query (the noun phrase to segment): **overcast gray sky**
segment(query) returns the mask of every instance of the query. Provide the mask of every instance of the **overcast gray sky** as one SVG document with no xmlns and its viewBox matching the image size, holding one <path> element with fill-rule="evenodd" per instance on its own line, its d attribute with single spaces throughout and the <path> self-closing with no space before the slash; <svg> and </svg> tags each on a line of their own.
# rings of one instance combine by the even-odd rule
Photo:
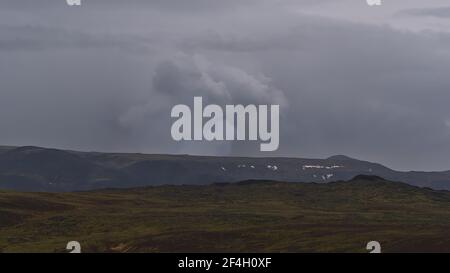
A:
<svg viewBox="0 0 450 273">
<path fill-rule="evenodd" d="M 341 154 L 381 163 L 399 170 L 450 170 L 450 3 L 446 0 L 385 0 L 382 7 L 369 7 L 364 0 L 92 0 L 82 0 L 82 7 L 68 7 L 63 0 L 0 0 L 0 145 L 33 145 L 84 150 L 158 153 L 182 153 L 220 155 L 322 157 Z M 191 103 L 194 95 L 202 95 L 208 103 L 281 104 L 281 137 L 279 150 L 274 153 L 260 153 L 258 143 L 175 143 L 170 137 L 170 109 L 174 104 Z"/>
</svg>

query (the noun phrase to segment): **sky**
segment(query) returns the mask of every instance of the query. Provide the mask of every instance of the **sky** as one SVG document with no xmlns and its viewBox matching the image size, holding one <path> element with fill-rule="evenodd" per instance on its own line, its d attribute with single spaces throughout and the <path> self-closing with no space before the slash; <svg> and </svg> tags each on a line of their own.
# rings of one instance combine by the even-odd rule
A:
<svg viewBox="0 0 450 273">
<path fill-rule="evenodd" d="M 68 7 L 64 0 L 1 0 L 0 9 L 0 145 L 31 145 L 88 151 L 159 153 L 175 153 L 226 156 L 279 156 L 321 158 L 339 154 L 380 163 L 398 170 L 450 170 L 450 3 L 445 0 L 384 0 L 382 6 L 370 7 L 362 0 L 82 0 L 82 7 Z M 192 105 L 193 96 L 202 96 L 207 104 L 280 104 L 280 146 L 276 152 L 260 152 L 258 142 L 174 142 L 170 134 L 172 106 L 182 103 Z"/>
</svg>

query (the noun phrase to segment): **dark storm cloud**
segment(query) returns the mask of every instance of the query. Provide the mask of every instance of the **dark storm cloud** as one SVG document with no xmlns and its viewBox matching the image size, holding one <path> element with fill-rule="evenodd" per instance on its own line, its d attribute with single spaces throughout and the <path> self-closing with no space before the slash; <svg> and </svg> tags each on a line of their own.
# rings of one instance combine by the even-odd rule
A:
<svg viewBox="0 0 450 273">
<path fill-rule="evenodd" d="M 0 32 L 2 35 L 0 38 L 0 50 L 41 50 L 64 49 L 82 49 L 95 48 L 99 49 L 112 48 L 123 49 L 133 51 L 144 51 L 150 48 L 152 42 L 151 39 L 130 35 L 89 34 L 81 31 L 39 26 L 32 26 L 28 25 L 18 26 L 0 25 Z"/>
<path fill-rule="evenodd" d="M 333 1 L 205 1 L 125 1 L 85 0 L 81 9 L 66 7 L 63 1 L 0 1 L 0 102 L 1 144 L 34 145 L 87 150 L 230 155 L 283 155 L 305 157 L 323 157 L 335 154 L 345 154 L 379 162 L 401 169 L 450 169 L 450 82 L 447 75 L 450 70 L 449 33 L 399 30 L 388 25 L 378 26 L 305 14 L 306 7 L 325 5 Z M 260 154 L 257 145 L 246 143 L 175 143 L 170 136 L 170 108 L 179 103 L 191 104 L 194 95 L 202 95 L 207 103 L 281 104 L 281 143 L 278 153 Z"/>
<path fill-rule="evenodd" d="M 225 1 L 213 0 L 143 0 L 129 0 L 125 1 L 119 0 L 81 0 L 83 4 L 81 8 L 85 7 L 90 8 L 109 8 L 134 9 L 149 8 L 169 11 L 170 12 L 189 12 L 222 11 L 225 9 L 232 9 L 255 5 L 255 4 L 259 5 L 272 2 L 269 0 L 229 0 Z M 23 9 L 29 9 L 33 10 L 37 9 L 56 8 L 66 8 L 66 0 L 3 0 L 0 3 L 0 7 L 4 8 Z"/>
<path fill-rule="evenodd" d="M 450 7 L 440 7 L 438 8 L 425 8 L 407 9 L 399 12 L 398 14 L 400 15 L 421 16 L 429 17 L 446 18 L 450 18 Z"/>
<path fill-rule="evenodd" d="M 274 80 L 273 84 L 282 90 L 294 105 L 290 108 L 282 136 L 281 154 L 297 155 L 302 154 L 326 156 L 332 154 L 344 153 L 363 158 L 370 154 L 372 160 L 390 163 L 407 169 L 409 164 L 414 164 L 417 169 L 427 164 L 431 168 L 440 168 L 429 163 L 429 157 L 439 162 L 447 161 L 449 128 L 446 124 L 449 115 L 447 101 L 442 99 L 449 97 L 450 84 L 446 79 L 450 66 L 447 34 L 417 33 L 398 31 L 388 27 L 379 27 L 307 17 L 303 17 L 287 28 L 277 31 L 253 32 L 248 36 L 226 38 L 209 34 L 188 44 L 190 48 L 222 52 L 245 53 L 250 60 L 258 60 L 265 72 Z M 239 154 L 243 149 L 236 149 L 234 153 Z"/>
</svg>

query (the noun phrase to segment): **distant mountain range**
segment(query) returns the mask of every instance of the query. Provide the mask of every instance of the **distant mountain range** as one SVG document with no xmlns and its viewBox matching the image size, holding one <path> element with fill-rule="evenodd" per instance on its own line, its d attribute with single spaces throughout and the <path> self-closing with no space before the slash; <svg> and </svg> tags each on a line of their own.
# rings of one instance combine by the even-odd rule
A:
<svg viewBox="0 0 450 273">
<path fill-rule="evenodd" d="M 223 182 L 234 182 L 252 179 L 285 181 L 290 182 L 313 182 L 322 183 L 343 180 L 348 180 L 358 175 L 375 175 L 390 180 L 403 182 L 416 186 L 450 190 L 450 171 L 438 172 L 403 172 L 390 169 L 380 164 L 363 161 L 340 155 L 322 159 L 285 158 L 210 157 L 206 156 L 172 155 L 117 153 L 80 152 L 27 146 L 23 147 L 8 147 L 0 146 L 0 189 L 7 189 L 23 191 L 40 191 L 49 192 L 91 190 L 105 188 L 125 188 L 169 184 L 177 185 L 184 184 L 207 184 Z"/>
</svg>

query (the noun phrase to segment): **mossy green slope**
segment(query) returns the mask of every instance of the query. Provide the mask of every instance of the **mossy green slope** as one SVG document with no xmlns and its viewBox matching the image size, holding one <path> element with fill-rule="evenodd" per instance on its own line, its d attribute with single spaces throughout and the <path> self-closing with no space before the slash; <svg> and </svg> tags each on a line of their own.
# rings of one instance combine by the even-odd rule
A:
<svg viewBox="0 0 450 273">
<path fill-rule="evenodd" d="M 0 192 L 0 252 L 64 252 L 67 241 L 80 241 L 83 252 L 367 252 L 365 248 L 366 243 L 373 240 L 380 241 L 384 252 L 450 252 L 450 192 L 419 188 L 374 177 L 359 177 L 350 181 L 324 184 L 271 182 L 267 181 L 250 181 L 233 184 L 220 184 L 205 186 L 164 186 L 123 190 L 108 190 L 72 193 L 34 193 Z"/>
</svg>

